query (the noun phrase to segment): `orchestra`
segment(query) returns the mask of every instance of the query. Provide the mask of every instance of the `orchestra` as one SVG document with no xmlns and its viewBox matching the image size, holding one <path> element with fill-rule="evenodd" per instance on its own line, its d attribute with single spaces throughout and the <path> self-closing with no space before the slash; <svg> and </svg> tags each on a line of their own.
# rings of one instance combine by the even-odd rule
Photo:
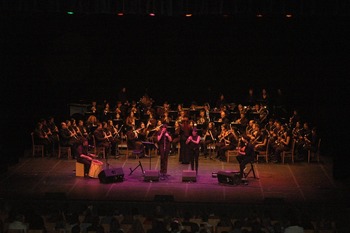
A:
<svg viewBox="0 0 350 233">
<path fill-rule="evenodd" d="M 240 137 L 247 135 L 256 152 L 264 151 L 267 146 L 272 156 L 278 161 L 280 151 L 289 148 L 289 142 L 285 143 L 288 137 L 296 141 L 296 150 L 301 156 L 305 154 L 305 148 L 311 139 L 311 131 L 307 123 L 302 123 L 298 112 L 294 110 L 293 115 L 284 124 L 270 115 L 269 106 L 257 102 L 251 105 L 230 103 L 226 100 L 220 99 L 220 105 L 214 109 L 210 109 L 210 104 L 206 101 L 202 105 L 192 101 L 188 107 L 183 104 L 170 104 L 167 100 L 158 106 L 152 106 L 155 102 L 147 93 L 138 101 L 120 100 L 114 101 L 115 107 L 105 100 L 100 106 L 96 101 L 92 101 L 83 117 L 76 120 L 72 118 L 63 122 L 60 129 L 55 125 L 53 117 L 48 118 L 48 123 L 42 122 L 45 135 L 50 143 L 54 143 L 59 134 L 61 139 L 68 145 L 76 147 L 87 141 L 92 145 L 92 135 L 95 135 L 96 143 L 105 147 L 108 153 L 116 153 L 118 144 L 127 140 L 143 150 L 145 156 L 150 153 L 140 142 L 151 142 L 157 144 L 156 135 L 165 123 L 172 139 L 170 146 L 170 155 L 176 155 L 179 148 L 179 162 L 186 164 L 190 163 L 186 150 L 186 140 L 191 134 L 192 129 L 196 128 L 201 139 L 200 143 L 200 152 L 206 159 L 209 154 L 208 147 L 215 151 L 217 159 L 225 161 L 225 151 L 236 148 Z M 46 147 L 50 149 L 51 145 Z"/>
</svg>

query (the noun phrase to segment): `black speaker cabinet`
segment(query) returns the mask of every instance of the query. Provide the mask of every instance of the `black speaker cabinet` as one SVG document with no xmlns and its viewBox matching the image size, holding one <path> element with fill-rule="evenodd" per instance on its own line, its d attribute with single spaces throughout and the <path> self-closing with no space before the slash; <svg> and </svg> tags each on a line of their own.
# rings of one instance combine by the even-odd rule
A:
<svg viewBox="0 0 350 233">
<path fill-rule="evenodd" d="M 196 171 L 190 170 L 183 170 L 182 175 L 182 181 L 185 182 L 196 182 Z"/>
<path fill-rule="evenodd" d="M 218 181 L 218 182 L 222 184 L 233 185 L 237 185 L 241 183 L 241 179 L 239 175 L 239 171 L 218 171 L 217 175 Z"/>
<path fill-rule="evenodd" d="M 105 183 L 105 184 L 109 183 L 122 182 L 124 179 L 124 173 L 122 168 L 113 168 L 109 169 L 105 169 L 101 171 L 98 175 L 98 177 L 100 181 L 100 183 Z"/>
<path fill-rule="evenodd" d="M 145 170 L 144 175 L 144 181 L 149 182 L 155 181 L 159 181 L 159 170 Z"/>
</svg>

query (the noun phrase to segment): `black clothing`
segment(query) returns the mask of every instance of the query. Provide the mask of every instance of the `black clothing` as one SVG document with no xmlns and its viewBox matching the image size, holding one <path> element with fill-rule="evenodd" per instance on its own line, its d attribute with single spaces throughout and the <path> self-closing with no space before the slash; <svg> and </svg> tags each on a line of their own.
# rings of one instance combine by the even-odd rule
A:
<svg viewBox="0 0 350 233">
<path fill-rule="evenodd" d="M 238 162 L 240 166 L 240 177 L 243 178 L 244 176 L 244 171 L 246 164 L 247 164 L 254 160 L 256 156 L 254 149 L 254 146 L 249 142 L 245 147 L 244 154 L 240 154 L 236 157 Z"/>
<path fill-rule="evenodd" d="M 168 174 L 167 173 L 167 170 L 168 158 L 170 151 L 171 143 L 168 137 L 164 133 L 158 142 L 158 147 L 160 154 L 161 160 L 161 164 L 160 173 L 164 175 Z M 157 132 L 157 136 L 161 134 L 162 130 L 160 130 Z"/>
<path fill-rule="evenodd" d="M 107 138 L 105 138 L 105 133 L 103 129 L 102 128 L 98 128 L 94 131 L 94 135 L 97 148 L 98 147 L 105 147 L 106 153 L 109 153 L 111 146 L 111 144 Z"/>
<path fill-rule="evenodd" d="M 196 170 L 196 173 L 198 173 L 198 163 L 199 153 L 200 143 L 197 144 L 191 141 L 187 144 L 189 155 L 189 160 L 191 164 L 191 170 Z M 191 136 L 194 141 L 196 141 L 200 136 L 198 135 L 196 136 Z"/>
<path fill-rule="evenodd" d="M 67 129 L 69 128 L 61 128 L 60 133 L 60 145 L 63 146 L 68 146 L 72 148 L 72 153 L 73 158 L 75 158 L 79 156 L 78 148 L 81 143 L 76 137 L 72 136 L 71 132 Z"/>
<path fill-rule="evenodd" d="M 189 164 L 189 155 L 188 148 L 186 144 L 186 142 L 187 138 L 191 135 L 192 131 L 192 127 L 187 123 L 183 123 L 180 127 L 180 151 L 179 162 L 182 162 L 182 164 Z"/>
</svg>

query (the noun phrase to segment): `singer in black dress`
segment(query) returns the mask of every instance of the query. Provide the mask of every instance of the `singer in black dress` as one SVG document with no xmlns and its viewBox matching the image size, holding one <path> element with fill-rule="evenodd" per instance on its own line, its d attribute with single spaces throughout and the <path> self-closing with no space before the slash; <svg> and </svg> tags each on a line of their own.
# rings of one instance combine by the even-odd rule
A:
<svg viewBox="0 0 350 233">
<path fill-rule="evenodd" d="M 189 157 L 191 165 L 191 170 L 195 170 L 197 175 L 198 173 L 198 163 L 199 153 L 200 143 L 201 139 L 197 132 L 197 128 L 193 128 L 192 133 L 192 135 L 187 138 L 186 143 L 189 149 Z"/>
<path fill-rule="evenodd" d="M 167 170 L 168 158 L 170 151 L 171 146 L 172 138 L 170 134 L 167 130 L 167 125 L 165 124 L 163 124 L 161 128 L 162 129 L 157 132 L 157 137 L 159 152 L 160 152 L 161 162 L 160 175 L 162 176 L 159 178 L 163 179 L 167 177 Z"/>
</svg>

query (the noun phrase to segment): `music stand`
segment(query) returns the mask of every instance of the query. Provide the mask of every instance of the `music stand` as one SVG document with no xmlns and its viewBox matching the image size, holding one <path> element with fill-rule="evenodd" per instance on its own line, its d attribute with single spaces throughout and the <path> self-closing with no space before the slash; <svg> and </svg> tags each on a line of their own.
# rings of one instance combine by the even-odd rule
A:
<svg viewBox="0 0 350 233">
<path fill-rule="evenodd" d="M 147 141 L 142 141 L 142 144 L 149 149 L 147 150 L 150 151 L 152 149 L 157 149 L 157 147 L 155 143 Z M 150 160 L 149 167 L 151 171 L 151 160 L 152 156 L 150 152 L 149 156 Z"/>
<path fill-rule="evenodd" d="M 130 168 L 129 167 L 130 171 L 129 175 L 131 175 L 139 166 L 141 168 L 142 172 L 143 175 L 145 173 L 141 162 L 139 159 L 139 163 L 134 169 Z"/>
</svg>

